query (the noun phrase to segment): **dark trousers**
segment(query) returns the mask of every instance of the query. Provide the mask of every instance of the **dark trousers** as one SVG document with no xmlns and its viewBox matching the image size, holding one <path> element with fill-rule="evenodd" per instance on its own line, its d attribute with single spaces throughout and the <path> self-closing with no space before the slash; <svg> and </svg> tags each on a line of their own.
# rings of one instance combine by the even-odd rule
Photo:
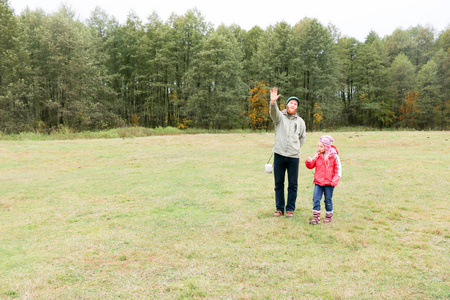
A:
<svg viewBox="0 0 450 300">
<path fill-rule="evenodd" d="M 286 211 L 295 211 L 298 183 L 299 158 L 291 158 L 282 156 L 275 153 L 274 156 L 274 171 L 275 189 L 276 205 L 276 209 L 284 212 L 286 207 Z M 285 208 L 285 193 L 284 189 L 285 177 L 286 171 L 288 175 L 288 189 L 287 204 Z"/>
</svg>

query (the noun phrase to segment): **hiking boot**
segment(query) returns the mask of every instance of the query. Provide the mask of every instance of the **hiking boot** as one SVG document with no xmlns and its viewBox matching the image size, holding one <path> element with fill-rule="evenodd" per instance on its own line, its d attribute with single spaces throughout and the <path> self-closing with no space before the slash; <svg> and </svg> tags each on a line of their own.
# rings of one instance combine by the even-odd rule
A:
<svg viewBox="0 0 450 300">
<path fill-rule="evenodd" d="M 294 216 L 294 212 L 292 211 L 286 211 L 286 218 L 289 218 Z"/>
<path fill-rule="evenodd" d="M 332 221 L 333 213 L 331 212 L 327 212 L 326 214 L 326 218 L 324 219 L 324 223 L 331 223 Z"/>
<path fill-rule="evenodd" d="M 309 223 L 313 225 L 316 225 L 320 223 L 320 211 L 317 211 L 313 210 L 313 218 Z"/>
<path fill-rule="evenodd" d="M 273 217 L 279 217 L 285 214 L 284 213 L 283 211 L 277 210 L 273 215 Z"/>
</svg>

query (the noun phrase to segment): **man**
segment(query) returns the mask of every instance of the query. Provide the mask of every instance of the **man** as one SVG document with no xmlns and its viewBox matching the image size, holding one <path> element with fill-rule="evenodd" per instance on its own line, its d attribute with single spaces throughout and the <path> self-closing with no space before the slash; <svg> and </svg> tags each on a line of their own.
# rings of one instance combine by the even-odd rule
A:
<svg viewBox="0 0 450 300">
<path fill-rule="evenodd" d="M 300 103 L 298 97 L 290 97 L 286 102 L 286 110 L 280 111 L 276 102 L 280 96 L 275 86 L 270 92 L 270 100 L 269 113 L 275 125 L 275 139 L 273 148 L 274 156 L 274 173 L 275 187 L 276 211 L 272 216 L 277 217 L 283 216 L 286 209 L 286 217 L 293 217 L 297 198 L 298 180 L 298 174 L 300 155 L 300 149 L 304 143 L 306 138 L 306 128 L 304 120 L 297 114 L 297 109 Z M 284 185 L 286 171 L 288 175 L 288 190 L 287 203 L 285 207 L 285 196 Z"/>
</svg>

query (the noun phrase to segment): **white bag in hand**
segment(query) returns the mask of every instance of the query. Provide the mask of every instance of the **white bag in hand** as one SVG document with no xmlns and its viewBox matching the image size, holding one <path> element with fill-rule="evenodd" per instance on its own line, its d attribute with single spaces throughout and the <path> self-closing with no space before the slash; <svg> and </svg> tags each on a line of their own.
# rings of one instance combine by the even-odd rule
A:
<svg viewBox="0 0 450 300">
<path fill-rule="evenodd" d="M 273 169 L 273 164 L 271 164 L 269 163 L 273 155 L 273 152 L 269 159 L 267 163 L 265 165 L 265 173 L 272 173 Z"/>
</svg>

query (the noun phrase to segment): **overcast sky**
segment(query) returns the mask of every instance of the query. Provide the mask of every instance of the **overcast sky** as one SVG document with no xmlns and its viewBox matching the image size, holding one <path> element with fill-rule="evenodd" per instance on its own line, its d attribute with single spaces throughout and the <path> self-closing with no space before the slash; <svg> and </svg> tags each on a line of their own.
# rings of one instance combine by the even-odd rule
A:
<svg viewBox="0 0 450 300">
<path fill-rule="evenodd" d="M 339 29 L 342 35 L 354 37 L 363 42 L 372 29 L 381 37 L 391 34 L 398 28 L 407 29 L 412 26 L 423 25 L 421 26 L 431 25 L 439 32 L 450 26 L 450 0 L 378 0 L 374 1 L 354 0 L 324 0 L 320 1 L 308 0 L 276 0 L 272 1 L 262 0 L 257 1 L 239 0 L 226 0 L 222 1 L 204 0 L 73 0 L 9 0 L 10 7 L 14 9 L 16 15 L 20 14 L 27 6 L 31 9 L 41 8 L 47 13 L 53 13 L 64 3 L 73 9 L 80 20 L 84 21 L 97 6 L 116 18 L 121 23 L 125 22 L 128 14 L 132 11 L 145 23 L 152 12 L 156 12 L 162 21 L 167 21 L 172 12 L 181 16 L 190 9 L 197 8 L 205 19 L 216 27 L 221 24 L 229 25 L 236 24 L 246 30 L 250 30 L 253 26 L 257 25 L 264 29 L 279 22 L 284 21 L 293 26 L 305 17 L 315 18 L 326 27 L 330 22 Z"/>
</svg>

